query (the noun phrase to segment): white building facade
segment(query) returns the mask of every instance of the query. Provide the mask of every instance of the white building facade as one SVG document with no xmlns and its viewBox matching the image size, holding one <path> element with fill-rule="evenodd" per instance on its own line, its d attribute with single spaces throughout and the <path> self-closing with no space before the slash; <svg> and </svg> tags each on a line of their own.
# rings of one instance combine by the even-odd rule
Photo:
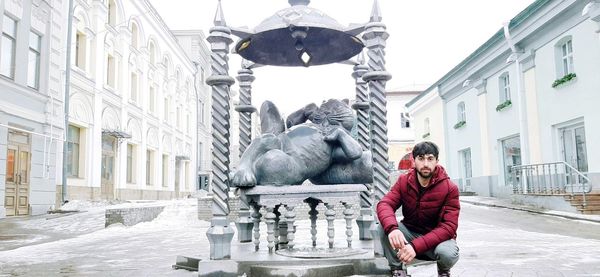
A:
<svg viewBox="0 0 600 277">
<path fill-rule="evenodd" d="M 0 217 L 39 214 L 47 212 L 54 204 L 58 179 L 56 173 L 56 162 L 60 153 L 56 146 L 62 144 L 63 134 L 62 110 L 64 77 L 65 44 L 66 30 L 62 21 L 66 19 L 66 1 L 5 0 L 0 2 L 0 28 L 2 32 L 0 43 Z"/>
<path fill-rule="evenodd" d="M 596 107 L 600 100 L 600 79 L 597 75 L 600 71 L 600 4 L 587 1 L 564 1 L 538 0 L 511 20 L 506 31 L 501 29 L 483 45 L 431 87 L 442 98 L 445 135 L 445 148 L 448 156 L 447 165 L 451 178 L 455 179 L 463 191 L 472 191 L 485 196 L 506 196 L 513 193 L 513 183 L 512 166 L 519 165 L 551 164 L 557 162 L 564 162 L 586 175 L 597 190 L 600 179 L 600 146 L 591 142 L 600 140 L 600 110 Z M 425 104 L 420 108 L 418 99 L 409 106 L 421 117 L 432 117 Z"/>
<path fill-rule="evenodd" d="M 442 166 L 446 166 L 447 156 L 445 150 L 445 130 L 443 103 L 438 93 L 437 85 L 426 90 L 418 96 L 414 98 L 406 104 L 408 112 L 411 116 L 413 124 L 415 144 L 424 141 L 430 141 L 436 144 L 439 149 L 439 162 Z"/>
<path fill-rule="evenodd" d="M 195 143 L 197 147 L 197 166 L 196 171 L 198 175 L 196 185 L 196 189 L 202 189 L 207 190 L 210 183 L 212 154 L 210 150 L 212 146 L 211 123 L 211 87 L 206 84 L 206 78 L 211 75 L 210 59 L 211 53 L 209 48 L 205 42 L 206 38 L 204 34 L 201 30 L 172 30 L 179 43 L 193 63 L 196 68 L 195 86 L 197 94 L 197 102 L 195 103 L 197 112 L 197 140 Z"/>
<path fill-rule="evenodd" d="M 196 104 L 198 98 L 197 85 L 198 74 L 206 65 L 196 66 L 149 2 L 145 0 L 126 1 L 116 0 L 75 0 L 74 18 L 72 72 L 68 134 L 68 157 L 65 163 L 68 176 L 67 199 L 168 199 L 185 196 L 196 190 L 198 135 L 197 128 L 198 108 Z"/>
</svg>

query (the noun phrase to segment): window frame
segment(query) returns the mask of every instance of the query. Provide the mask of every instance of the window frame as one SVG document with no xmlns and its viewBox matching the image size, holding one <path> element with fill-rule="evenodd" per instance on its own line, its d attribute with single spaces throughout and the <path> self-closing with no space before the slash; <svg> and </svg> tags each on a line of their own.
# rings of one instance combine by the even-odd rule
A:
<svg viewBox="0 0 600 277">
<path fill-rule="evenodd" d="M 19 21 L 15 19 L 7 14 L 3 14 L 2 35 L 2 39 L 0 43 L 2 44 L 2 48 L 0 54 L 0 75 L 13 80 L 15 79 L 16 55 L 17 49 L 16 47 L 18 31 L 18 27 Z M 5 57 L 3 57 L 6 45 L 3 44 L 7 39 L 10 43 L 12 50 L 10 54 L 10 58 L 8 64 L 9 65 L 7 71 L 4 71 L 3 66 L 5 61 Z M 9 20 L 13 22 L 13 28 L 12 33 L 8 33 L 8 30 L 5 30 L 7 24 L 6 20 Z"/>
<path fill-rule="evenodd" d="M 507 101 L 512 100 L 511 97 L 510 76 L 509 72 L 504 72 L 499 78 L 500 98 L 499 96 L 500 103 L 503 103 Z"/>
<path fill-rule="evenodd" d="M 41 62 L 42 42 L 43 36 L 31 30 L 29 40 L 28 63 L 27 86 L 38 91 L 40 87 L 40 78 Z M 32 36 L 37 37 L 37 46 L 36 44 L 37 49 L 32 49 Z M 31 73 L 32 67 L 32 62 L 35 62 L 35 68 L 33 73 Z M 35 60 L 32 59 L 32 52 L 35 56 Z M 34 73 L 33 80 L 33 84 L 31 78 Z"/>
<path fill-rule="evenodd" d="M 466 105 L 464 101 L 461 101 L 461 102 L 457 104 L 457 118 L 458 118 L 457 122 L 462 122 L 462 121 L 466 122 Z"/>
<path fill-rule="evenodd" d="M 67 171 L 67 177 L 72 178 L 80 178 L 80 173 L 81 143 L 81 137 L 82 131 L 80 127 L 73 125 L 69 124 L 67 134 L 67 160 L 65 165 L 67 168 L 66 173 Z M 77 133 L 77 139 L 73 138 L 71 130 L 76 129 Z M 72 154 L 76 148 L 76 157 Z"/>
</svg>

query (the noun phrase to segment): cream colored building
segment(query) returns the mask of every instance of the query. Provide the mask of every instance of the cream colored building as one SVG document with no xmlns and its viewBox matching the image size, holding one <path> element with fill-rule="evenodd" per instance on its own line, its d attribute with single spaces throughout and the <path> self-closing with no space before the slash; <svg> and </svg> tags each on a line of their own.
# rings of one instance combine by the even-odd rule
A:
<svg viewBox="0 0 600 277">
<path fill-rule="evenodd" d="M 387 106 L 388 143 L 389 147 L 388 152 L 390 165 L 393 169 L 397 169 L 400 161 L 405 155 L 411 152 L 415 142 L 414 137 L 414 121 L 405 105 L 412 99 L 418 95 L 419 95 L 420 91 L 403 91 L 397 90 L 386 92 Z"/>
<path fill-rule="evenodd" d="M 434 86 L 426 90 L 406 104 L 408 111 L 412 118 L 413 124 L 415 144 L 424 141 L 430 141 L 436 144 L 439 148 L 439 161 L 442 166 L 446 166 L 446 162 L 447 158 L 445 150 L 445 132 L 446 130 L 444 120 L 443 102 L 438 93 L 437 88 Z"/>
<path fill-rule="evenodd" d="M 206 99 L 206 89 L 196 90 L 207 69 L 207 63 L 195 64 L 147 0 L 75 0 L 74 19 L 71 93 L 68 138 L 68 157 L 65 164 L 68 174 L 68 199 L 168 199 L 188 195 L 197 189 L 197 148 L 199 144 L 197 126 L 206 126 L 197 124 L 198 112 L 197 99 Z"/>
</svg>

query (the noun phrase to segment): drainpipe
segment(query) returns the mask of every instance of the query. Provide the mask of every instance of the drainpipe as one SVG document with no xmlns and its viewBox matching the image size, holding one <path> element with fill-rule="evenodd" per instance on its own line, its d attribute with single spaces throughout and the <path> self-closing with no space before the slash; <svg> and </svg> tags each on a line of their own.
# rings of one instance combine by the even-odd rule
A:
<svg viewBox="0 0 600 277">
<path fill-rule="evenodd" d="M 66 61 L 66 67 L 64 105 L 64 113 L 65 119 L 64 130 L 65 138 L 63 142 L 63 153 L 62 176 L 62 190 L 61 201 L 63 205 L 67 200 L 67 172 L 65 164 L 67 159 L 67 153 L 68 141 L 67 141 L 69 118 L 69 108 L 70 90 L 71 68 L 71 54 L 72 46 L 71 48 L 72 36 L 74 7 L 73 0 L 69 0 L 69 11 L 68 15 L 67 36 Z"/>
<path fill-rule="evenodd" d="M 195 159 L 197 163 L 196 166 L 195 170 L 196 172 L 195 176 L 196 184 L 196 189 L 198 189 L 199 181 L 199 174 L 198 169 L 200 165 L 200 161 L 198 159 L 198 154 L 201 149 L 198 149 L 199 142 L 198 127 L 199 108 L 199 97 L 197 84 L 197 80 L 199 72 L 199 66 L 200 66 L 199 62 L 195 61 L 193 61 L 194 67 L 195 65 L 194 80 L 195 104 L 196 106 L 196 125 L 194 129 L 196 133 L 196 136 L 195 147 L 197 147 L 197 150 L 195 154 Z"/>
<path fill-rule="evenodd" d="M 522 71 L 519 56 L 524 52 L 516 48 L 510 36 L 509 27 L 510 22 L 504 22 L 504 32 L 505 38 L 511 50 L 511 53 L 506 62 L 507 64 L 514 63 L 516 68 L 517 98 L 519 102 L 518 116 L 519 118 L 519 125 L 521 152 L 521 163 L 525 165 L 529 164 L 529 153 L 528 136 L 526 112 L 526 98 L 523 90 L 522 77 Z M 526 173 L 524 173 L 523 180 L 523 189 L 525 195 L 527 192 L 527 182 Z"/>
</svg>

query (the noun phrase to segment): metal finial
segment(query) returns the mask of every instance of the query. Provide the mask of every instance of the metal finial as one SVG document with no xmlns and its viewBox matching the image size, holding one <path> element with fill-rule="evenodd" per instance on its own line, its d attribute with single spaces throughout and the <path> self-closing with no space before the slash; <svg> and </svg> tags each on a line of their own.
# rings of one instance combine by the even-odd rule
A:
<svg viewBox="0 0 600 277">
<path fill-rule="evenodd" d="M 214 21 L 215 26 L 226 26 L 226 23 L 222 7 L 221 2 L 221 0 L 218 1 L 218 6 L 215 14 Z"/>
<path fill-rule="evenodd" d="M 307 6 L 310 2 L 310 0 L 288 0 L 289 4 L 293 6 L 298 5 L 302 5 Z"/>
<path fill-rule="evenodd" d="M 381 11 L 379 5 L 378 0 L 374 0 L 371 16 L 370 21 L 373 22 L 381 22 L 382 20 Z"/>
</svg>

